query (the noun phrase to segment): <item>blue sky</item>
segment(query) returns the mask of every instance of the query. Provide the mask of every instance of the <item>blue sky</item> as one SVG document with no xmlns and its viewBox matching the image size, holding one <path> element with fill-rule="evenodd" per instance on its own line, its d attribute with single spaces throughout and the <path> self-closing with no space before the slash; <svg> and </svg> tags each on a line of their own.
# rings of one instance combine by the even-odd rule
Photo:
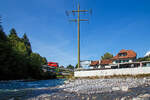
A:
<svg viewBox="0 0 150 100">
<path fill-rule="evenodd" d="M 92 8 L 92 15 L 85 15 L 83 14 L 82 18 L 89 18 L 90 22 L 81 22 L 81 60 L 98 60 L 105 52 L 109 52 L 115 55 L 122 49 L 131 49 L 137 52 L 138 57 L 142 57 L 146 52 L 150 50 L 149 40 L 150 34 L 150 0 L 80 0 L 81 9 L 88 9 Z M 0 14 L 3 18 L 3 28 L 8 35 L 10 28 L 15 28 L 17 31 L 19 36 L 22 36 L 24 32 L 27 34 L 31 42 L 33 51 L 41 54 L 41 55 L 46 57 L 48 61 L 54 61 L 59 62 L 60 65 L 65 65 L 71 64 L 75 65 L 77 62 L 77 23 L 68 22 L 72 17 L 68 17 L 64 14 L 66 10 L 72 10 L 75 4 L 75 0 L 1 0 Z"/>
</svg>

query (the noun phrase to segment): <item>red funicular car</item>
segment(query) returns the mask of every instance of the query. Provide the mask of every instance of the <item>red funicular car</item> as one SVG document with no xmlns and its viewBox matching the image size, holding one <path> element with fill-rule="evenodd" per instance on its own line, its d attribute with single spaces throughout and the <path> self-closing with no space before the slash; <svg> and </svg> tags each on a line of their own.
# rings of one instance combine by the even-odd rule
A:
<svg viewBox="0 0 150 100">
<path fill-rule="evenodd" d="M 59 67 L 58 63 L 56 62 L 48 62 L 48 66 L 56 68 Z"/>
</svg>

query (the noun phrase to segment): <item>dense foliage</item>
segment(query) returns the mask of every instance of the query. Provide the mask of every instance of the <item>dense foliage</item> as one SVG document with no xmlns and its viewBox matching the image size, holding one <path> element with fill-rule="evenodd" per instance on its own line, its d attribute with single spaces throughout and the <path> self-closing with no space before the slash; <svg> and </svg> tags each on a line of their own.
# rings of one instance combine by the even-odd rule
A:
<svg viewBox="0 0 150 100">
<path fill-rule="evenodd" d="M 102 60 L 107 59 L 113 58 L 113 55 L 107 52 L 103 55 L 105 56 L 101 56 L 101 58 Z"/>
<path fill-rule="evenodd" d="M 79 68 L 78 67 L 78 64 L 76 64 L 75 69 Z M 81 68 L 82 68 L 81 64 L 80 67 Z"/>
<path fill-rule="evenodd" d="M 142 57 L 137 59 L 137 61 L 150 61 L 150 56 L 146 56 L 148 57 Z"/>
<path fill-rule="evenodd" d="M 74 69 L 74 66 L 70 64 L 71 65 L 69 65 L 65 68 L 70 69 Z"/>
<path fill-rule="evenodd" d="M 7 36 L 3 30 L 2 26 L 0 26 L 0 80 L 10 80 L 17 79 L 41 79 L 54 78 L 55 76 L 50 73 L 46 72 L 43 72 L 42 68 L 41 66 L 47 63 L 47 61 L 45 57 L 42 57 L 37 53 L 32 52 L 32 50 L 30 42 L 26 34 L 24 34 L 22 38 L 18 37 L 16 30 L 14 28 L 10 30 L 9 36 L 8 34 Z"/>
</svg>

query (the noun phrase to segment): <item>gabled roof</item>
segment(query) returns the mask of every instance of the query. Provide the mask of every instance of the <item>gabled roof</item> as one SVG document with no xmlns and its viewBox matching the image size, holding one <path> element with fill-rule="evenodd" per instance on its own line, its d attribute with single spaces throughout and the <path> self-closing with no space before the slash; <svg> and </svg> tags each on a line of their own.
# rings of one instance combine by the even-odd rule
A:
<svg viewBox="0 0 150 100">
<path fill-rule="evenodd" d="M 101 60 L 100 64 L 103 65 L 107 65 L 112 63 L 112 59 L 104 59 L 106 60 Z"/>
<path fill-rule="evenodd" d="M 99 65 L 99 61 L 91 61 L 91 62 L 90 66 L 94 66 Z"/>
<path fill-rule="evenodd" d="M 132 50 L 128 50 L 122 49 L 117 55 L 112 58 L 114 60 L 119 59 L 132 58 L 136 58 L 137 54 Z M 128 55 L 124 56 L 120 56 L 118 55 L 122 53 L 126 53 Z"/>
</svg>

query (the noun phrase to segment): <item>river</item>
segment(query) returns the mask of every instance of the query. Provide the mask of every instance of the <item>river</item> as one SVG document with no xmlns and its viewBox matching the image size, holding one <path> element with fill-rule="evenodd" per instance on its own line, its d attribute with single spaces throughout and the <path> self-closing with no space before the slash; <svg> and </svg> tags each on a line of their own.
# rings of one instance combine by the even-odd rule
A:
<svg viewBox="0 0 150 100">
<path fill-rule="evenodd" d="M 8 81 L 0 82 L 0 100 L 11 100 L 11 99 L 21 100 L 25 99 L 24 100 L 34 96 L 36 96 L 46 93 L 52 93 L 57 92 L 57 86 L 63 84 L 65 80 L 66 79 L 54 79 L 50 80 L 45 80 L 33 81 L 29 82 L 21 81 Z"/>
<path fill-rule="evenodd" d="M 27 82 L 15 81 L 0 82 L 0 100 L 133 100 L 131 99 L 138 100 L 150 100 L 150 80 L 149 76 L 148 78 L 140 79 L 139 78 L 133 79 L 130 78 L 124 79 L 80 79 L 82 80 L 78 79 L 69 81 L 69 83 L 67 83 L 66 84 L 67 80 L 64 85 L 64 83 L 65 79 L 42 80 L 38 81 Z M 118 89 L 116 91 L 116 88 L 121 86 L 124 85 L 125 85 L 129 88 L 126 92 L 126 90 Z M 69 92 L 70 90 L 74 90 L 74 89 L 79 91 L 73 92 Z M 141 84 L 138 83 L 141 82 L 145 82 Z M 105 89 L 107 90 L 108 89 L 109 91 L 104 91 Z M 98 89 L 101 92 L 97 92 Z M 89 93 L 92 91 L 93 91 L 93 93 Z M 114 89 L 111 92 L 110 90 Z M 80 93 L 83 92 L 85 93 Z"/>
</svg>

